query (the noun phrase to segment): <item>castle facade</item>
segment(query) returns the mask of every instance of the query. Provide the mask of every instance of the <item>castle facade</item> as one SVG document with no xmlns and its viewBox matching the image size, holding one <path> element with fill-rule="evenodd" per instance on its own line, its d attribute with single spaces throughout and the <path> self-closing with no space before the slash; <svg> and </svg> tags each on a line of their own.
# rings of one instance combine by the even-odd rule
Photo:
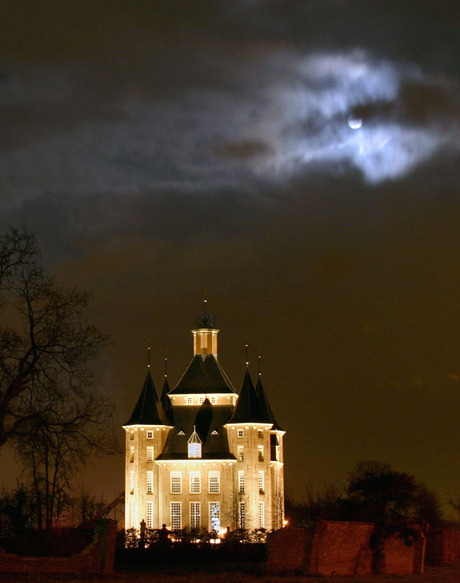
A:
<svg viewBox="0 0 460 583">
<path fill-rule="evenodd" d="M 143 519 L 148 528 L 159 529 L 164 523 L 169 530 L 188 528 L 198 532 L 204 530 L 221 534 L 228 529 L 275 530 L 284 526 L 284 490 L 283 431 L 276 421 L 266 396 L 260 374 L 255 387 L 247 366 L 240 392 L 236 392 L 218 360 L 217 347 L 218 332 L 213 319 L 205 310 L 192 331 L 194 352 L 192 361 L 175 387 L 171 390 L 166 379 L 159 399 L 149 369 L 137 403 L 130 418 L 123 427 L 126 433 L 125 490 L 125 528 L 138 528 Z"/>
</svg>

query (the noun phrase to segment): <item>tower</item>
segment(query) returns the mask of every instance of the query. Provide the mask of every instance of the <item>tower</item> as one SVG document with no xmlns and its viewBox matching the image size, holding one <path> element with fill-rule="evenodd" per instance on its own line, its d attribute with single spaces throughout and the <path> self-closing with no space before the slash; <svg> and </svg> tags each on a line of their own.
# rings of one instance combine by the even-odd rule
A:
<svg viewBox="0 0 460 583">
<path fill-rule="evenodd" d="M 217 341 L 219 330 L 215 328 L 214 318 L 206 311 L 197 319 L 193 331 L 193 358 L 178 383 L 170 391 L 166 373 L 161 401 L 158 397 L 149 369 L 141 393 L 130 419 L 123 427 L 126 433 L 125 516 L 126 528 L 139 528 L 140 521 L 145 520 L 147 528 L 160 528 L 164 523 L 169 529 L 176 530 L 186 527 L 196 531 L 205 530 L 216 532 L 239 528 L 250 530 L 263 529 L 272 530 L 282 527 L 284 516 L 284 492 L 283 431 L 276 421 L 263 388 L 260 374 L 255 388 L 247 366 L 239 395 L 219 362 Z"/>
</svg>

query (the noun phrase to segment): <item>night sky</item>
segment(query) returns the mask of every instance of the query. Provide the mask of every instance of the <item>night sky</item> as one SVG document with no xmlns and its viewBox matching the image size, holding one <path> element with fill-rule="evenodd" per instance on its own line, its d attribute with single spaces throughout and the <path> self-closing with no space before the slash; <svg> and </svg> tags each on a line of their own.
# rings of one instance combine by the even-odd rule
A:
<svg viewBox="0 0 460 583">
<path fill-rule="evenodd" d="M 2 28 L 0 60 L 0 228 L 26 223 L 38 237 L 45 263 L 63 282 L 93 291 L 90 319 L 112 339 L 98 365 L 102 391 L 115 399 L 119 426 L 128 419 L 144 382 L 149 344 L 152 348 L 152 370 L 157 390 L 162 388 L 164 356 L 168 357 L 169 383 L 174 387 L 191 359 L 193 319 L 201 312 L 204 292 L 219 329 L 219 360 L 239 391 L 244 374 L 246 342 L 253 379 L 257 378 L 257 356 L 261 354 L 264 386 L 276 417 L 285 430 L 286 490 L 301 497 L 307 483 L 320 489 L 325 481 L 343 480 L 358 459 L 378 459 L 427 482 L 444 500 L 460 497 L 460 204 L 459 9 L 457 1 L 227 1 L 166 2 L 117 0 L 90 2 L 1 0 Z M 123 456 L 97 462 L 83 478 L 89 488 L 110 499 L 123 490 Z M 4 483 L 11 485 L 19 474 L 1 471 Z"/>
</svg>

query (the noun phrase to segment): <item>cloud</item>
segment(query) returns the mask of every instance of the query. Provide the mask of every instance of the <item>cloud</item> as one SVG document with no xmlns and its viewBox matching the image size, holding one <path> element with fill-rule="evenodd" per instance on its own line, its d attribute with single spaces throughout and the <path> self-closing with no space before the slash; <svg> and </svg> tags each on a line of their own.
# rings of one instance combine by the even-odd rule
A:
<svg viewBox="0 0 460 583">
<path fill-rule="evenodd" d="M 363 48 L 351 50 L 331 46 L 321 50 L 308 46 L 292 17 L 281 19 L 276 3 L 257 2 L 246 8 L 250 22 L 236 27 L 236 9 L 229 10 L 240 47 L 219 25 L 222 7 L 207 17 L 201 12 L 203 39 L 193 44 L 191 23 L 185 16 L 175 36 L 153 35 L 148 23 L 131 22 L 130 35 L 137 29 L 140 48 L 120 41 L 128 53 L 125 61 L 118 53 L 109 68 L 96 60 L 77 66 L 75 62 L 10 65 L 0 87 L 0 106 L 8 136 L 0 155 L 0 191 L 4 210 L 18 209 L 46 194 L 82 199 L 93 196 L 138 196 L 181 191 L 193 195 L 214 193 L 229 188 L 256 195 L 265 189 L 277 188 L 282 197 L 283 185 L 299 177 L 307 179 L 317 172 L 341 176 L 360 174 L 364 183 L 374 186 L 404 177 L 439 155 L 447 158 L 459 155 L 458 82 L 447 74 L 428 71 L 418 64 L 379 56 Z M 298 4 L 295 12 L 301 20 L 310 19 L 313 9 Z M 113 21 L 107 42 L 111 46 L 122 23 Z M 281 42 L 281 32 L 286 26 L 292 43 Z M 172 26 L 172 15 L 167 11 L 161 16 Z M 331 3 L 336 9 L 345 10 L 347 3 Z M 260 19 L 260 10 L 268 9 L 268 17 Z M 315 32 L 311 44 L 321 44 Z M 360 121 L 350 128 L 349 118 Z"/>
</svg>

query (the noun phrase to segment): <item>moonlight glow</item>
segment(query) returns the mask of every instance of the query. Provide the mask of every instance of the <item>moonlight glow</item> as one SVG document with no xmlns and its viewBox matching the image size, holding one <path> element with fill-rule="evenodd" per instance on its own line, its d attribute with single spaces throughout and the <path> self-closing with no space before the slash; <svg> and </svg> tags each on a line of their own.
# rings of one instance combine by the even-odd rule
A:
<svg viewBox="0 0 460 583">
<path fill-rule="evenodd" d="M 351 129 L 358 129 L 362 127 L 362 119 L 353 117 L 354 116 L 349 116 L 348 120 L 348 124 Z"/>
</svg>

